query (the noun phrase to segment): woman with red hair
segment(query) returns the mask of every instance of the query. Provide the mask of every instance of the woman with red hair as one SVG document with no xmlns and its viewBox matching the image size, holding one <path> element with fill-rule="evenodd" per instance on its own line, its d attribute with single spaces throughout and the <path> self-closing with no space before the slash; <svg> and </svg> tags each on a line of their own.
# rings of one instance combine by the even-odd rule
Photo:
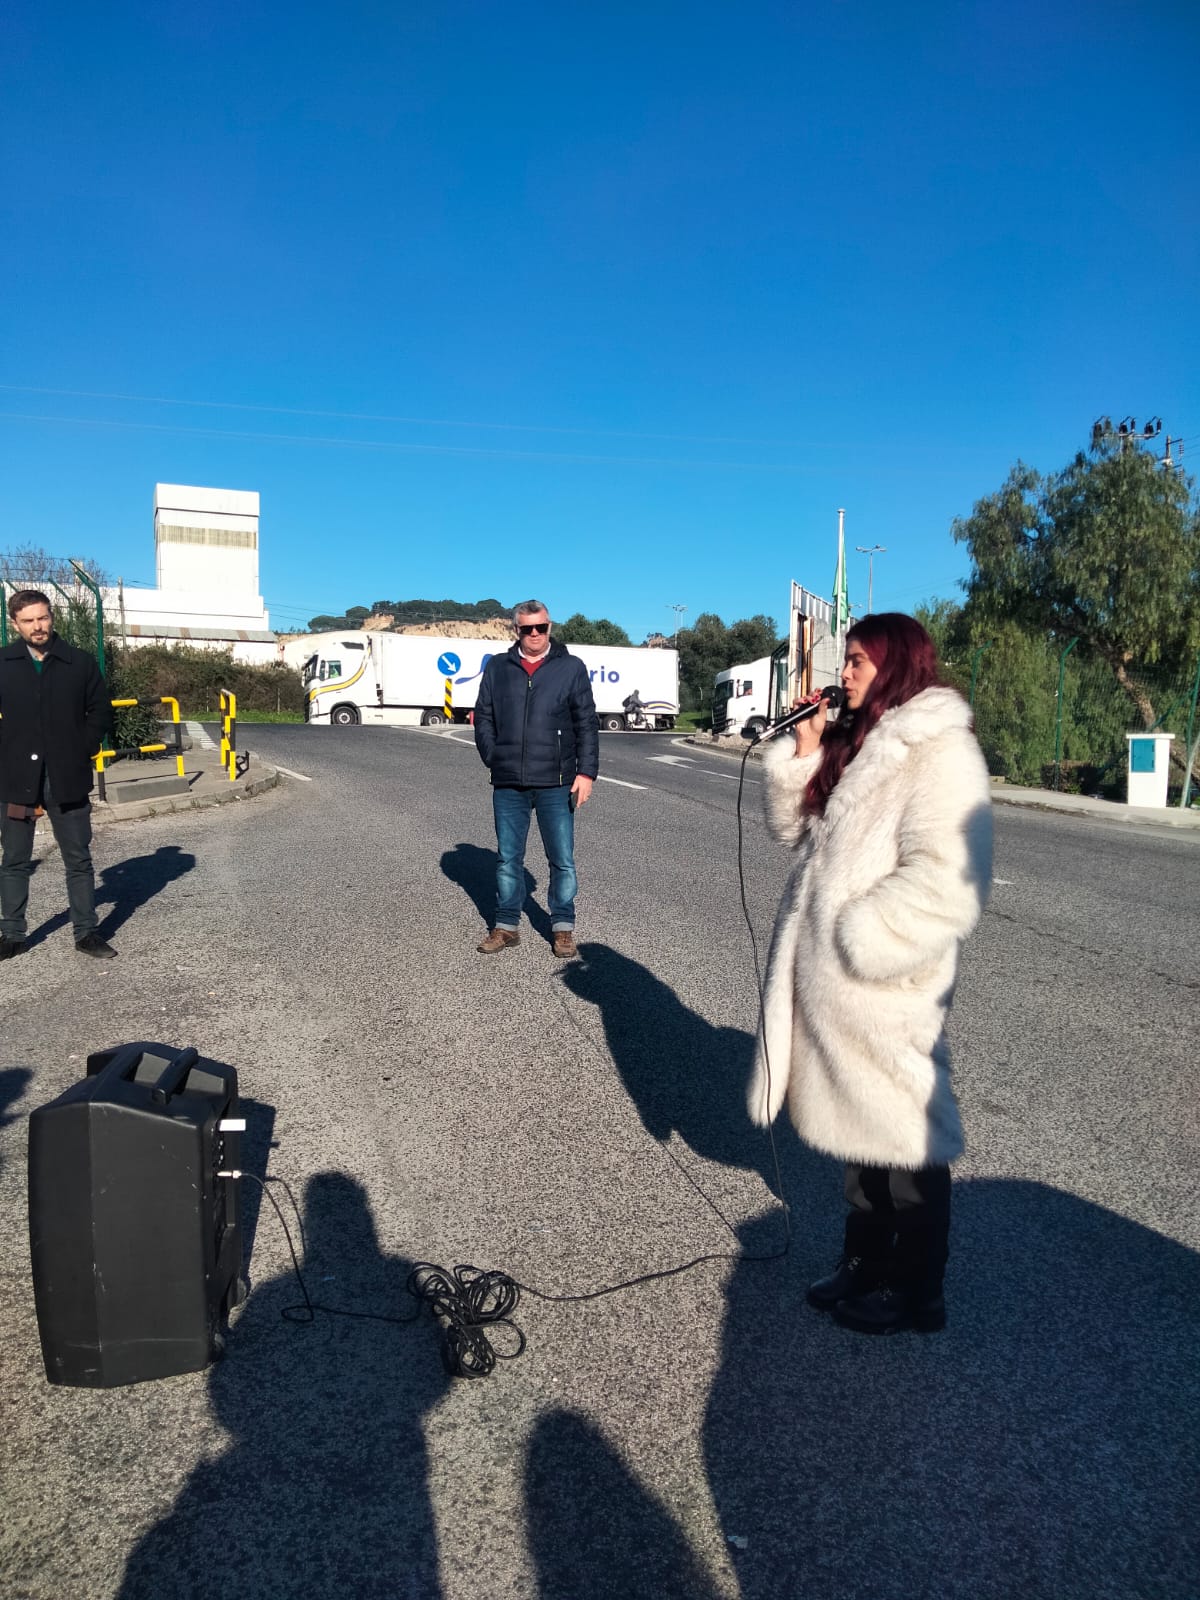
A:
<svg viewBox="0 0 1200 1600">
<path fill-rule="evenodd" d="M 809 1287 L 808 1302 L 858 1332 L 889 1333 L 910 1327 L 927 1333 L 945 1326 L 943 1278 L 948 1252 L 951 1163 L 964 1148 L 945 1031 L 961 944 L 979 919 L 991 881 L 990 782 L 967 704 L 955 690 L 940 685 L 934 644 L 918 622 L 898 613 L 865 616 L 848 634 L 842 678 L 846 699 L 835 721 L 821 715 L 797 724 L 794 743 L 782 737 L 765 755 L 767 824 L 799 857 L 780 907 L 770 954 L 749 1104 L 756 1123 L 773 1121 L 784 1101 L 802 1139 L 845 1162 L 848 1214 L 842 1254 L 834 1273 Z"/>
</svg>

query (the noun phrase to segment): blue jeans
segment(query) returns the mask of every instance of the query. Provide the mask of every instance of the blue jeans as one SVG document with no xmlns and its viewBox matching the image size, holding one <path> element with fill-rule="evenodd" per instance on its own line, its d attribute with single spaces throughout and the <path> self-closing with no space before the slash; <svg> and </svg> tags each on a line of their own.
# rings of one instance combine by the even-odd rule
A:
<svg viewBox="0 0 1200 1600">
<path fill-rule="evenodd" d="M 498 849 L 496 928 L 517 930 L 525 897 L 524 858 L 531 816 L 535 812 L 549 867 L 548 903 L 553 930 L 573 929 L 575 921 L 574 899 L 578 888 L 573 852 L 573 811 L 568 787 L 534 788 L 493 788 L 493 807 Z"/>
</svg>

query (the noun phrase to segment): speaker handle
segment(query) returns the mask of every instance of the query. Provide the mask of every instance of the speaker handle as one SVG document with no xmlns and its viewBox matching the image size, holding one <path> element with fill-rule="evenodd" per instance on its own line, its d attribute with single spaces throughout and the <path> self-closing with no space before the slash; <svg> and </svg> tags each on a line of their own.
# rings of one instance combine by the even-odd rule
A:
<svg viewBox="0 0 1200 1600">
<path fill-rule="evenodd" d="M 164 1069 L 151 1091 L 151 1099 L 154 1104 L 162 1106 L 167 1104 L 171 1096 L 180 1090 L 190 1071 L 198 1062 L 198 1050 L 194 1047 L 186 1047 L 178 1052 L 173 1060 Z"/>
<path fill-rule="evenodd" d="M 162 1069 L 152 1088 L 150 1097 L 153 1104 L 164 1107 L 172 1095 L 178 1092 L 191 1069 L 197 1065 L 199 1058 L 196 1047 L 177 1049 L 165 1045 L 142 1042 L 124 1044 L 111 1050 L 89 1055 L 87 1064 L 88 1076 L 99 1076 L 111 1084 L 131 1078 L 144 1054 L 166 1055 L 171 1058 Z"/>
</svg>

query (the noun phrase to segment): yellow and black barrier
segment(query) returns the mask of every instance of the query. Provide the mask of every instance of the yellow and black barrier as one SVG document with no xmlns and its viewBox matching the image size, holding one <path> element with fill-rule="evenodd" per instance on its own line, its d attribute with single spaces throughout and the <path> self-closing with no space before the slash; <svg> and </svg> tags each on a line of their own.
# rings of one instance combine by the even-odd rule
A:
<svg viewBox="0 0 1200 1600">
<path fill-rule="evenodd" d="M 453 723 L 453 698 L 452 694 L 453 680 L 449 675 L 445 678 L 444 699 L 444 716 L 447 723 Z"/>
<path fill-rule="evenodd" d="M 221 689 L 219 693 L 219 704 L 222 721 L 220 748 L 220 761 L 231 782 L 247 772 L 249 761 L 249 751 L 238 753 L 236 746 L 237 701 L 235 693 Z"/>
<path fill-rule="evenodd" d="M 164 705 L 170 708 L 174 734 L 173 746 L 178 777 L 185 777 L 182 741 L 182 727 L 177 699 L 169 696 L 138 700 L 134 698 L 116 698 L 110 702 L 114 709 Z M 98 794 L 102 801 L 106 799 L 105 764 L 118 758 L 138 754 L 166 754 L 171 747 L 164 741 L 111 750 L 103 749 L 93 758 L 98 778 Z"/>
</svg>

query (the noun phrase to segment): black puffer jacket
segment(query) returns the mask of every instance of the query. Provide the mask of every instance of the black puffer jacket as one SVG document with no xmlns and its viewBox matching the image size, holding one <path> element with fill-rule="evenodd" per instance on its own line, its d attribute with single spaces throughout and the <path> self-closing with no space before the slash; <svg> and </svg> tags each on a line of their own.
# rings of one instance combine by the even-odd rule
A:
<svg viewBox="0 0 1200 1600">
<path fill-rule="evenodd" d="M 106 686 L 93 656 L 53 635 L 39 674 L 25 644 L 21 639 L 0 652 L 0 801 L 30 805 L 38 802 L 43 766 L 48 774 L 52 797 L 60 804 L 84 800 L 93 788 L 92 760 L 111 724 L 111 709 Z"/>
<path fill-rule="evenodd" d="M 541 787 L 569 786 L 577 775 L 596 778 L 599 750 L 596 712 L 588 670 L 579 658 L 571 656 L 564 645 L 552 640 L 545 661 L 530 675 L 521 664 L 519 646 L 493 657 L 484 669 L 474 713 L 475 743 L 496 787 Z"/>
</svg>

